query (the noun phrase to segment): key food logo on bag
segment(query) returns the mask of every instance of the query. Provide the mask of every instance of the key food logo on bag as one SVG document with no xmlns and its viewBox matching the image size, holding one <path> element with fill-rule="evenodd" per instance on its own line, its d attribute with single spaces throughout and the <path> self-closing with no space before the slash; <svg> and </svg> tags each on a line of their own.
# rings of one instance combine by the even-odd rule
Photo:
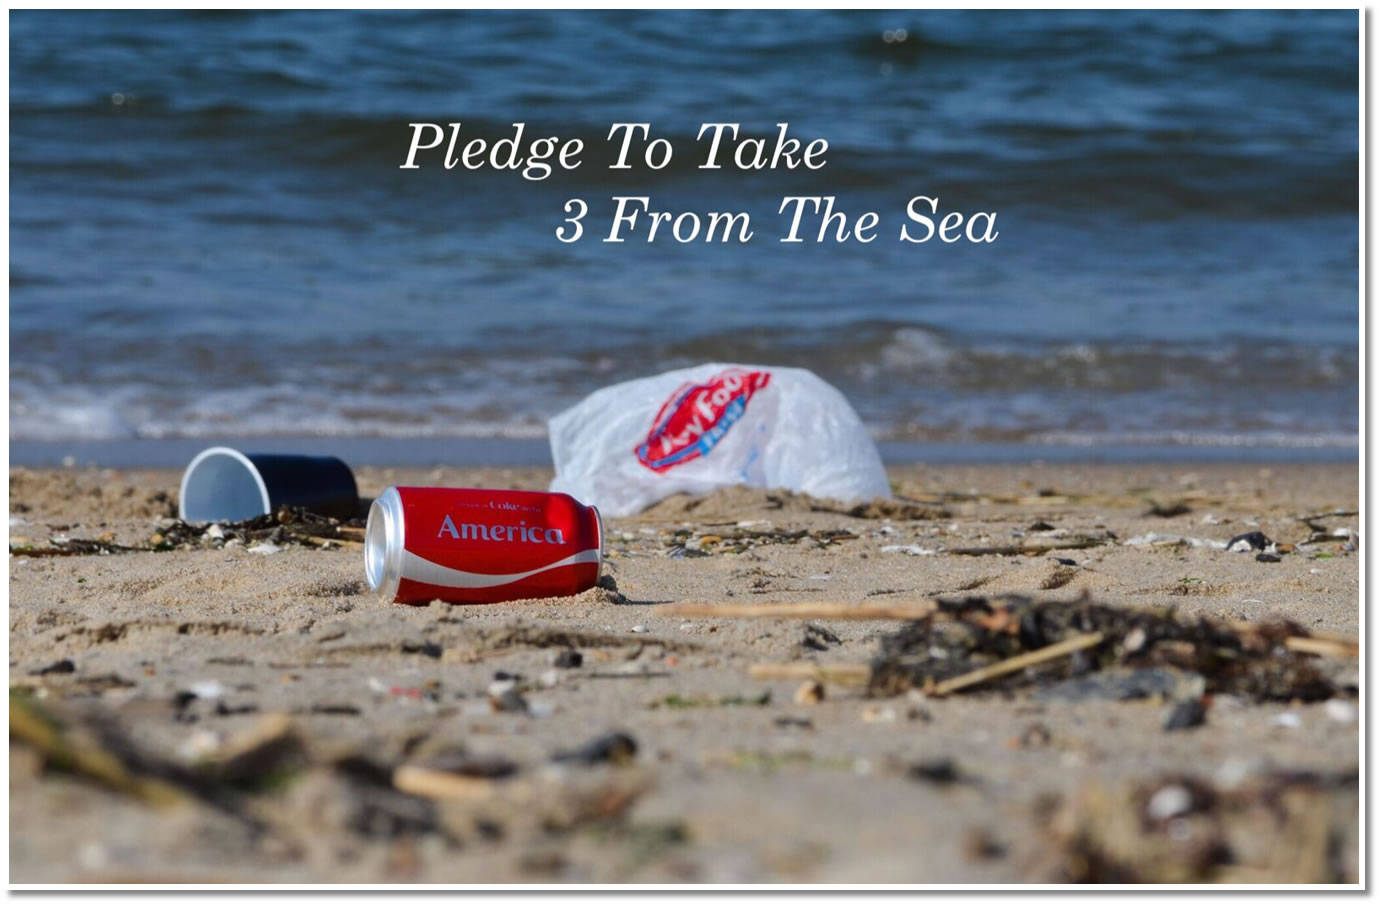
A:
<svg viewBox="0 0 1380 905">
<path fill-rule="evenodd" d="M 742 417 L 752 396 L 769 384 L 770 372 L 730 368 L 701 383 L 686 383 L 673 392 L 653 419 L 653 425 L 645 441 L 634 450 L 640 464 L 658 473 L 707 455 L 723 438 L 734 423 Z"/>
</svg>

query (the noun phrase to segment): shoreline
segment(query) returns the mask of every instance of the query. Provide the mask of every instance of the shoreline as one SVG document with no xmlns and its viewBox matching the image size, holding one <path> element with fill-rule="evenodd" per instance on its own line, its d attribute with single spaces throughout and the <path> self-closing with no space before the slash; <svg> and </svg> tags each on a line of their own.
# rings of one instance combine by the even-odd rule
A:
<svg viewBox="0 0 1380 905">
<path fill-rule="evenodd" d="M 82 440 L 10 440 L 9 451 L 11 467 L 61 467 L 66 466 L 128 468 L 184 467 L 202 448 L 224 445 L 243 450 L 337 456 L 353 466 L 550 467 L 550 449 L 546 437 L 420 437 L 416 438 L 307 436 L 282 436 Z M 875 444 L 888 467 L 921 464 L 953 465 L 978 464 L 1022 465 L 1035 463 L 1188 465 L 1209 463 L 1257 465 L 1315 464 L 1358 464 L 1360 446 L 1308 445 L 1052 445 L 969 443 L 926 443 L 882 441 Z"/>
</svg>

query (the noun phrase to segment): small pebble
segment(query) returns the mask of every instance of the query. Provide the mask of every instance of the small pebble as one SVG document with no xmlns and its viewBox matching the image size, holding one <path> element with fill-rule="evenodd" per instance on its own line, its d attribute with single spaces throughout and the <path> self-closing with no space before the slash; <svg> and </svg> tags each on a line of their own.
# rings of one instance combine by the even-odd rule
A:
<svg viewBox="0 0 1380 905">
<path fill-rule="evenodd" d="M 1275 716 L 1271 721 L 1272 725 L 1290 728 L 1297 728 L 1301 727 L 1302 722 L 1297 713 L 1283 713 Z"/>
<path fill-rule="evenodd" d="M 224 693 L 224 688 L 220 682 L 215 680 L 205 680 L 196 682 L 189 686 L 189 690 L 199 698 L 206 699 L 215 699 L 221 697 Z"/>
<path fill-rule="evenodd" d="M 495 712 L 514 713 L 524 713 L 529 711 L 529 704 L 515 688 L 511 688 L 497 696 L 490 696 L 489 701 L 491 709 Z"/>
<path fill-rule="evenodd" d="M 864 708 L 861 714 L 861 718 L 865 722 L 873 723 L 878 722 L 895 722 L 896 718 L 896 713 L 893 707 L 876 704 L 871 704 Z"/>
<path fill-rule="evenodd" d="M 645 633 L 648 631 L 647 626 L 639 624 L 640 625 L 635 625 L 630 629 L 634 633 Z"/>
<path fill-rule="evenodd" d="M 632 763 L 635 759 L 638 748 L 636 741 L 628 734 L 620 732 L 615 732 L 596 738 L 574 750 L 557 752 L 553 757 L 554 761 L 587 765 L 608 764 L 619 766 Z"/>
<path fill-rule="evenodd" d="M 1262 532 L 1254 531 L 1235 536 L 1228 543 L 1227 552 L 1241 552 L 1253 550 L 1265 550 L 1271 543 L 1270 539 L 1265 536 Z"/>
<path fill-rule="evenodd" d="M 1156 792 L 1150 799 L 1146 807 L 1146 815 L 1153 820 L 1163 820 L 1186 813 L 1192 808 L 1192 794 L 1188 789 L 1180 785 L 1168 785 Z"/>
<path fill-rule="evenodd" d="M 1358 717 L 1357 707 L 1349 701 L 1339 698 L 1332 698 L 1325 703 L 1324 710 L 1329 718 L 1339 723 L 1355 723 Z"/>
<path fill-rule="evenodd" d="M 825 699 L 825 688 L 823 684 L 815 680 L 807 680 L 798 687 L 794 695 L 795 703 L 801 705 L 816 705 Z"/>
<path fill-rule="evenodd" d="M 1167 714 L 1163 723 L 1163 729 L 1167 732 L 1203 726 L 1206 721 L 1206 711 L 1199 699 L 1186 699 L 1175 705 Z"/>
<path fill-rule="evenodd" d="M 558 668 L 565 669 L 571 669 L 580 667 L 583 662 L 583 657 L 581 652 L 573 649 L 563 649 L 556 655 L 553 665 Z"/>
<path fill-rule="evenodd" d="M 908 769 L 907 775 L 910 779 L 940 785 L 946 785 L 958 782 L 961 777 L 952 759 L 943 758 L 919 762 Z"/>
<path fill-rule="evenodd" d="M 494 698 L 500 697 L 504 694 L 516 688 L 516 681 L 511 678 L 503 678 L 492 681 L 486 690 L 489 697 Z"/>
<path fill-rule="evenodd" d="M 1019 739 L 1020 747 L 1028 749 L 1045 748 L 1052 742 L 1052 735 L 1049 729 L 1041 723 L 1033 723 L 1024 730 Z"/>
</svg>

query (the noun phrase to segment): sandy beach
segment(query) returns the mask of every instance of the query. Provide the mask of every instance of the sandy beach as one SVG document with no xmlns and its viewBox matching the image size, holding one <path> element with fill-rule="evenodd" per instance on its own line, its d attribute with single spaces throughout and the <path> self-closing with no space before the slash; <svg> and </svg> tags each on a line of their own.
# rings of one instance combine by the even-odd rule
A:
<svg viewBox="0 0 1380 905">
<path fill-rule="evenodd" d="M 10 686 L 34 724 L 10 740 L 12 882 L 175 883 L 1011 883 L 1040 881 L 1355 882 L 1357 878 L 1357 660 L 1332 653 L 1309 657 L 1332 690 L 1328 699 L 1203 694 L 1202 724 L 1166 732 L 1167 699 L 1050 692 L 1063 679 L 974 686 L 960 693 L 880 692 L 840 678 L 872 662 L 900 620 L 677 616 L 673 606 L 921 606 L 934 599 L 1029 594 L 1037 600 L 1090 600 L 1122 608 L 1172 606 L 1180 616 L 1253 624 L 1281 617 L 1327 643 L 1359 633 L 1358 475 L 1354 465 L 920 466 L 890 468 L 898 502 L 855 509 L 757 489 L 669 499 L 636 517 L 606 521 L 606 584 L 577 597 L 476 606 L 383 604 L 366 590 L 359 543 L 181 541 L 175 523 L 176 470 L 10 470 Z M 394 483 L 545 489 L 546 469 L 368 469 L 355 470 L 365 498 Z M 1270 550 L 1225 551 L 1219 544 L 1258 531 Z M 823 700 L 802 686 L 811 663 L 821 668 Z"/>
</svg>

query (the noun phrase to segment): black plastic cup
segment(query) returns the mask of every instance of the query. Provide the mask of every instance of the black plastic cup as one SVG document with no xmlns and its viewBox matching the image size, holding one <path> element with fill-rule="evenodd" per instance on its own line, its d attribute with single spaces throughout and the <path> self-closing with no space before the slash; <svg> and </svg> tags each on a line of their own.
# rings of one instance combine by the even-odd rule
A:
<svg viewBox="0 0 1380 905">
<path fill-rule="evenodd" d="M 283 505 L 300 506 L 313 513 L 343 519 L 351 518 L 358 512 L 359 502 L 356 483 L 351 469 L 338 458 L 280 454 L 245 453 L 226 447 L 211 447 L 199 453 L 184 471 L 180 488 L 179 517 L 188 522 L 239 521 L 274 512 Z"/>
</svg>

